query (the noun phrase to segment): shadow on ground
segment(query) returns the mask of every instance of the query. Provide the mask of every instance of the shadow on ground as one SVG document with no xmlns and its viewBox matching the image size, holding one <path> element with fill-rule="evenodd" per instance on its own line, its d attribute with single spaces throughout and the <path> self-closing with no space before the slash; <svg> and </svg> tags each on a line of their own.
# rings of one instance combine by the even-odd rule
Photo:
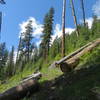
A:
<svg viewBox="0 0 100 100">
<path fill-rule="evenodd" d="M 70 73 L 61 75 L 61 76 L 55 79 L 50 81 L 46 81 L 42 83 L 41 82 L 40 92 L 39 92 L 32 96 L 30 100 L 96 100 L 95 96 L 94 95 L 91 91 L 94 87 L 100 87 L 100 63 L 99 65 L 95 65 L 91 66 L 88 68 L 83 68 L 79 70 L 74 71 Z"/>
</svg>

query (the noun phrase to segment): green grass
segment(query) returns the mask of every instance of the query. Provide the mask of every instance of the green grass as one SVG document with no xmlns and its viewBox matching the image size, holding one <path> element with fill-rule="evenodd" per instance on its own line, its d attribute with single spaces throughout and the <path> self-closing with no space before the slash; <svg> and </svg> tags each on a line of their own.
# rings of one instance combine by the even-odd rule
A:
<svg viewBox="0 0 100 100">
<path fill-rule="evenodd" d="M 28 68 L 30 66 L 26 65 L 28 66 L 23 70 L 23 72 L 18 73 L 14 76 L 9 79 L 6 84 L 4 84 L 0 85 L 0 93 L 1 93 L 10 88 L 19 84 L 19 83 L 22 79 L 23 78 L 33 73 L 34 71 L 34 67 Z M 41 69 L 41 73 L 44 74 L 41 76 L 43 76 L 40 80 L 41 84 L 43 81 L 48 81 L 58 77 L 63 74 L 62 73 L 60 70 L 60 69 L 57 68 L 53 69 L 48 69 L 48 66 L 51 64 L 47 63 L 49 64 L 44 63 L 42 66 L 44 67 Z M 98 57 L 98 62 L 96 61 L 97 59 L 96 60 L 93 58 L 97 56 L 100 57 L 100 56 L 98 56 L 100 54 L 100 53 L 97 52 L 100 52 L 100 47 L 99 47 L 95 49 L 94 49 L 92 53 L 90 52 L 81 57 L 81 59 L 80 63 L 77 68 L 78 70 L 81 66 L 83 67 L 85 67 L 81 65 L 87 64 L 88 66 L 91 62 L 93 63 L 97 62 L 95 63 L 99 63 L 99 59 Z M 61 58 L 59 56 L 54 59 L 57 60 Z M 38 66 L 39 65 L 39 61 L 38 63 L 35 63 L 37 64 L 32 66 Z"/>
<path fill-rule="evenodd" d="M 9 89 L 10 88 L 15 86 L 18 85 L 23 78 L 29 76 L 27 75 L 32 75 L 30 74 L 34 73 L 34 68 L 28 68 L 26 67 L 23 71 L 23 72 L 18 73 L 14 76 L 9 79 L 6 84 L 4 84 L 0 85 L 0 93 L 1 93 Z M 47 65 L 48 67 L 48 63 L 46 66 L 45 64 L 45 68 L 44 66 L 42 70 L 41 69 L 42 77 L 44 77 L 40 79 L 40 82 L 42 82 L 46 80 L 50 80 L 57 77 L 63 73 L 57 68 L 52 70 L 53 69 L 48 69 Z"/>
<path fill-rule="evenodd" d="M 28 70 L 26 69 L 23 70 L 25 71 L 18 73 L 9 79 L 8 78 L 7 83 L 0 85 L 0 93 L 4 92 L 6 90 L 19 84 L 22 79 L 23 78 L 33 73 L 29 68 Z M 33 69 L 33 71 L 34 71 L 34 70 Z"/>
<path fill-rule="evenodd" d="M 1 93 L 14 86 L 18 85 L 22 79 L 23 78 L 31 74 L 37 69 L 41 67 L 41 70 L 40 70 L 43 75 L 43 76 L 40 80 L 39 82 L 42 84 L 43 82 L 53 80 L 55 78 L 60 77 L 61 74 L 62 76 L 62 71 L 61 73 L 60 69 L 57 68 L 52 70 L 48 69 L 48 65 L 49 67 L 51 63 L 52 64 L 55 61 L 61 59 L 61 57 L 60 53 L 58 54 L 57 52 L 57 55 L 55 57 L 49 56 L 46 63 L 46 61 L 45 61 L 41 58 L 34 64 L 27 64 L 23 71 L 24 72 L 20 72 L 13 76 L 14 77 L 9 78 L 6 84 L 0 84 L 0 93 Z M 74 35 L 75 32 L 69 36 L 66 36 L 66 55 L 67 55 L 72 52 L 76 50 L 87 43 L 94 40 L 99 37 L 100 37 L 100 34 L 96 33 L 98 34 L 97 36 L 95 35 L 90 34 L 91 32 L 91 31 L 90 29 L 88 35 L 89 39 L 87 40 L 86 41 L 84 36 L 83 36 L 85 32 L 85 30 L 83 27 L 84 31 L 82 30 L 79 31 L 83 34 L 79 34 L 81 35 L 77 38 L 75 33 Z M 77 68 L 75 69 L 79 69 L 83 67 L 89 67 L 91 65 L 91 61 L 94 65 L 96 64 L 94 63 L 99 64 L 100 60 L 99 61 L 100 57 L 100 47 L 99 47 L 95 49 L 94 48 L 93 52 L 86 53 L 85 55 L 81 57 L 81 60 Z M 51 53 L 55 51 L 56 51 L 56 49 L 54 49 L 54 51 L 52 50 L 51 49 Z M 76 90 L 75 93 L 77 93 Z M 71 87 L 74 88 L 76 87 Z M 55 45 L 53 46 L 55 47 Z"/>
<path fill-rule="evenodd" d="M 30 98 L 29 99 L 27 98 L 24 100 L 32 100 L 32 98 L 36 98 L 36 100 L 45 100 L 52 97 L 56 98 L 53 100 L 96 100 L 96 99 L 93 95 L 91 91 L 93 88 L 97 87 L 99 88 L 96 88 L 96 91 L 100 93 L 100 46 L 96 48 L 93 51 L 88 53 L 81 57 L 81 60 L 79 66 L 78 66 L 79 68 L 73 72 L 66 75 L 61 75 L 57 77 L 56 76 L 55 82 L 56 84 L 52 86 L 48 86 L 44 84 L 53 84 L 51 83 L 55 80 L 51 78 L 51 80 L 47 80 L 47 79 L 41 82 L 41 85 L 43 85 L 42 90 L 36 94 L 35 93 L 35 97 L 34 95 Z"/>
</svg>

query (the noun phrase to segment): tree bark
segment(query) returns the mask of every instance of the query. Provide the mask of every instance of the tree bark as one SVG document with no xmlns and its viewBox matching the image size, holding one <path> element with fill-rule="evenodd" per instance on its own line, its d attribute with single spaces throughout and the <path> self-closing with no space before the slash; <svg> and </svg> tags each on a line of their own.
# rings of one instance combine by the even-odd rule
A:
<svg viewBox="0 0 100 100">
<path fill-rule="evenodd" d="M 2 12 L 0 12 L 0 41 L 1 39 L 1 32 L 2 20 Z"/>
<path fill-rule="evenodd" d="M 84 3 L 83 0 L 81 0 L 82 11 L 83 13 L 83 18 L 84 26 L 86 26 L 85 15 Z"/>
<path fill-rule="evenodd" d="M 62 57 L 65 57 L 65 16 L 66 12 L 65 14 L 66 10 L 66 0 L 63 0 L 63 6 L 62 19 Z"/>
<path fill-rule="evenodd" d="M 79 35 L 79 31 L 78 27 L 77 20 L 76 16 L 75 11 L 73 0 L 70 0 L 70 2 L 72 10 L 72 14 L 74 19 L 74 23 L 76 27 L 76 34 L 78 38 Z"/>
</svg>

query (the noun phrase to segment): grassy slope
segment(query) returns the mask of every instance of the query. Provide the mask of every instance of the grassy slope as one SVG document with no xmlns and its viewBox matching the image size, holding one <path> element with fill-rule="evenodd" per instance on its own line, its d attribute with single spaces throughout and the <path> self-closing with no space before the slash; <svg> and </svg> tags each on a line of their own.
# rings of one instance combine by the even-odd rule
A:
<svg viewBox="0 0 100 100">
<path fill-rule="evenodd" d="M 8 81 L 4 84 L 0 84 L 0 93 L 1 93 L 14 86 L 18 85 L 23 78 L 29 76 L 27 75 L 32 75 L 30 74 L 34 73 L 34 67 L 30 68 L 28 68 L 26 67 L 23 71 L 23 72 L 18 73 L 14 76 L 7 80 Z M 39 81 L 42 82 L 46 80 L 50 80 L 56 77 L 57 77 L 63 73 L 58 69 L 50 70 L 47 68 L 48 64 L 46 65 L 45 66 L 41 71 L 42 75 L 43 73 L 43 78 Z M 28 66 L 30 66 L 29 64 Z"/>
<path fill-rule="evenodd" d="M 50 100 L 48 99 L 53 100 L 96 100 L 96 98 L 92 95 L 91 90 L 92 89 L 96 87 L 100 88 L 100 46 L 96 48 L 93 51 L 88 53 L 81 57 L 81 59 L 80 63 L 75 71 L 72 72 L 66 75 L 62 75 L 58 77 L 54 80 L 54 79 L 52 80 L 41 82 L 41 88 L 40 92 L 32 96 L 30 99 L 26 98 L 25 100 L 32 100 L 32 98 L 35 98 L 37 100 Z"/>
<path fill-rule="evenodd" d="M 23 72 L 18 73 L 14 76 L 9 79 L 8 80 L 6 84 L 0 84 L 0 93 L 1 93 L 10 88 L 18 84 L 19 84 L 19 83 L 22 79 L 23 78 L 33 73 L 34 71 L 34 67 L 40 66 L 42 61 L 43 62 L 44 62 L 41 67 L 42 67 L 42 70 L 41 71 L 43 75 L 43 77 L 40 81 L 41 84 L 46 84 L 46 80 L 47 82 L 47 83 L 51 81 L 52 84 L 52 79 L 53 81 L 56 77 L 59 81 L 59 78 L 63 76 L 61 71 L 59 69 L 49 70 L 48 67 L 52 62 L 61 58 L 61 57 L 58 53 L 55 58 L 49 57 L 48 58 L 48 62 L 49 60 L 48 64 L 44 61 L 40 59 L 34 66 L 34 64 L 30 64 L 26 65 L 26 66 Z M 97 37 L 96 35 L 92 36 L 91 34 L 88 34 L 89 38 L 88 40 L 85 40 L 83 35 L 85 34 L 83 33 L 88 33 L 87 30 L 86 32 L 81 32 L 84 34 L 80 34 L 80 35 L 77 39 L 76 34 L 71 34 L 71 36 L 67 36 L 66 39 L 66 52 L 67 50 L 66 54 L 68 54 L 74 51 L 84 45 L 90 41 L 94 40 L 99 37 L 100 37 L 100 34 L 97 34 Z M 94 50 L 94 53 L 90 53 L 85 55 L 82 57 L 81 56 L 81 60 L 79 66 L 77 68 L 79 69 L 80 67 L 84 67 L 86 63 L 90 63 L 88 62 L 92 63 L 90 62 L 94 63 L 96 62 L 97 64 L 97 61 L 94 61 L 94 57 L 97 57 L 100 53 L 98 55 L 97 51 L 98 53 L 98 49 Z M 70 93 L 70 91 L 73 95 L 75 94 L 71 92 L 70 88 L 72 87 L 72 89 L 75 88 L 73 84 L 72 86 L 68 87 L 69 89 L 68 93 Z M 63 93 L 62 95 L 64 95 L 64 94 L 62 91 L 60 94 Z M 54 52 L 55 50 L 50 49 Z M 75 91 L 74 90 L 72 90 L 77 93 L 75 89 Z M 97 54 L 97 55 L 95 54 L 96 52 Z M 90 56 L 91 58 L 91 59 L 89 58 Z M 41 94 L 40 98 L 42 96 Z M 86 64 L 89 65 L 91 64 Z M 77 84 L 75 83 L 76 84 L 75 87 L 78 83 Z M 83 30 L 85 31 L 85 29 Z M 74 41 L 73 39 L 74 37 Z M 58 87 L 57 89 L 59 89 Z M 63 91 L 65 91 L 64 89 Z M 100 49 L 99 50 L 100 52 Z M 95 55 L 92 55 L 93 54 Z M 48 89 L 48 86 L 47 87 Z M 59 94 L 58 92 L 57 93 Z"/>
<path fill-rule="evenodd" d="M 39 62 L 34 65 L 29 64 L 27 65 L 26 66 L 23 72 L 18 73 L 14 76 L 9 79 L 8 80 L 6 84 L 1 84 L 0 87 L 0 93 L 1 93 L 10 88 L 18 84 L 19 84 L 19 83 L 22 79 L 23 78 L 33 73 L 34 71 L 34 66 L 39 66 L 40 62 Z M 54 61 L 60 59 L 59 55 L 56 56 L 56 57 L 49 61 L 52 61 L 47 64 L 45 63 L 42 65 L 43 67 L 41 71 L 43 75 L 43 77 L 40 81 L 42 82 L 46 80 L 48 81 L 49 80 L 54 79 L 54 78 L 59 76 L 63 74 L 62 73 L 59 69 L 50 70 L 46 67 L 48 66 Z M 80 64 L 81 66 L 81 61 L 83 63 L 84 62 L 85 64 L 86 59 L 85 61 L 83 60 L 87 58 L 85 58 L 85 54 L 84 57 L 82 57 Z M 87 41 L 87 44 L 89 41 L 93 41 L 91 40 Z M 87 53 L 86 57 L 88 55 Z M 29 67 L 32 66 L 31 68 Z"/>
</svg>

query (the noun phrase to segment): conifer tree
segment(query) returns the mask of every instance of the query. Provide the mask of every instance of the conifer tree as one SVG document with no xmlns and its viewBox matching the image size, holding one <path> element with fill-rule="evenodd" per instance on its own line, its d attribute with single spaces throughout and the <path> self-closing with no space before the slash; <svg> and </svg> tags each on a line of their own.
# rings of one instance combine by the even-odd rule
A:
<svg viewBox="0 0 100 100">
<path fill-rule="evenodd" d="M 21 33 L 18 47 L 17 58 L 17 62 L 18 62 L 24 59 L 25 61 L 26 62 L 30 60 L 30 56 L 32 51 L 33 45 L 32 41 L 33 37 L 32 34 L 33 30 L 32 25 L 32 20 L 29 20 L 29 21 L 25 28 L 27 30 L 25 32 Z"/>
<path fill-rule="evenodd" d="M 27 24 L 25 28 L 26 28 L 26 31 L 24 33 L 24 37 L 22 41 L 23 41 L 23 43 L 25 51 L 24 52 L 27 58 L 27 60 L 28 62 L 30 58 L 31 46 L 33 37 L 32 34 L 33 30 L 32 25 L 32 20 L 30 20 L 28 24 Z"/>
<path fill-rule="evenodd" d="M 42 53 L 46 56 L 45 57 L 49 55 L 49 51 L 51 39 L 51 35 L 53 34 L 53 24 L 54 18 L 53 20 L 54 14 L 54 8 L 51 8 L 47 14 L 46 15 L 44 19 L 44 25 L 43 29 L 42 42 L 41 46 L 43 47 L 43 52 L 45 53 Z"/>
<path fill-rule="evenodd" d="M 7 71 L 9 76 L 11 76 L 15 73 L 14 62 L 14 46 L 12 46 L 12 49 L 9 55 L 8 66 L 8 67 Z"/>
<path fill-rule="evenodd" d="M 6 64 L 8 59 L 8 50 L 6 48 L 6 44 L 5 43 L 1 43 L 0 46 L 0 78 L 4 76 Z"/>
</svg>

